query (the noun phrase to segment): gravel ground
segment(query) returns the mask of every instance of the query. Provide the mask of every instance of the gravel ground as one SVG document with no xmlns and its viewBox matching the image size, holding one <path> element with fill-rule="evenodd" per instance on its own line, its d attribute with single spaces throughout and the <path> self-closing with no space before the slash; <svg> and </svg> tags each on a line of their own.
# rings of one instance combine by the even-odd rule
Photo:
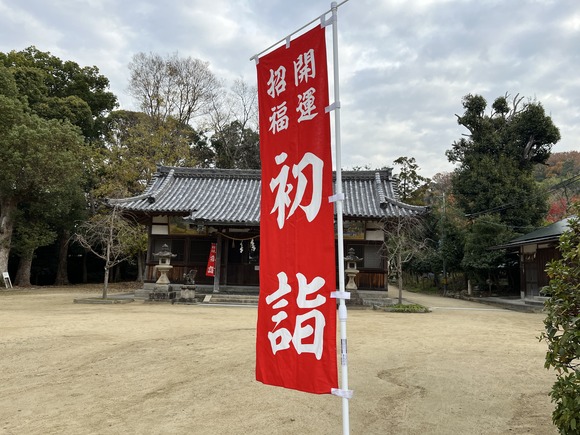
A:
<svg viewBox="0 0 580 435">
<path fill-rule="evenodd" d="M 225 307 L 138 302 L 109 305 L 73 304 L 75 298 L 100 294 L 100 286 L 0 290 L 0 434 L 333 434 L 342 433 L 341 399 L 327 395 L 319 396 L 262 385 L 254 380 L 256 307 Z M 348 311 L 349 383 L 355 397 L 350 401 L 351 434 L 557 434 L 551 423 L 552 406 L 548 394 L 556 376 L 543 368 L 545 345 L 536 339 L 542 329 L 543 315 L 510 311 L 459 300 L 405 293 L 406 299 L 432 307 L 431 314 L 388 313 L 369 310 Z M 112 287 L 109 293 L 132 290 L 130 286 Z"/>
</svg>

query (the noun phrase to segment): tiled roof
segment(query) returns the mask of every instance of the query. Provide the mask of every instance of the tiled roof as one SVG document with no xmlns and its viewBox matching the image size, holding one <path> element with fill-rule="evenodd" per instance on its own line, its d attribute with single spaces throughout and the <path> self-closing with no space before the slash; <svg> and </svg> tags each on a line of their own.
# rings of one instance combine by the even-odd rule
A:
<svg viewBox="0 0 580 435">
<path fill-rule="evenodd" d="M 498 246 L 497 248 L 514 248 L 530 244 L 546 243 L 558 241 L 563 232 L 569 229 L 569 218 L 567 218 L 536 230 L 516 238 L 503 245 Z"/>
<path fill-rule="evenodd" d="M 218 224 L 234 224 L 259 225 L 260 193 L 260 181 L 261 171 L 256 170 L 179 168 L 160 166 L 142 195 L 130 198 L 108 200 L 111 205 L 117 205 L 126 210 L 140 213 L 155 214 L 171 214 L 188 215 L 194 221 Z M 405 204 L 397 199 L 396 181 L 391 175 L 390 171 L 342 171 L 342 178 L 345 197 L 343 212 L 345 218 L 376 220 L 392 216 L 411 216 L 425 213 L 427 208 Z"/>
</svg>

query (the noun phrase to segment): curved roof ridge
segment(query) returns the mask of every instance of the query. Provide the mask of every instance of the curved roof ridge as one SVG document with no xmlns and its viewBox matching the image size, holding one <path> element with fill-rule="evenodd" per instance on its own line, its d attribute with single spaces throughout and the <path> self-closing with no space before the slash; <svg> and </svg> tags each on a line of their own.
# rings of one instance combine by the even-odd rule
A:
<svg viewBox="0 0 580 435">
<path fill-rule="evenodd" d="M 237 169 L 215 168 L 202 168 L 182 167 L 160 166 L 157 172 L 169 172 L 173 170 L 175 176 L 202 176 L 205 178 L 261 178 L 261 169 Z"/>
<path fill-rule="evenodd" d="M 382 181 L 381 175 L 379 172 L 375 172 L 375 183 L 379 199 L 379 204 L 380 208 L 384 208 L 386 205 L 386 201 L 387 195 L 386 195 Z"/>
<path fill-rule="evenodd" d="M 111 205 L 124 203 L 125 202 L 138 200 L 145 199 L 149 197 L 149 193 L 143 193 L 143 194 L 132 197 L 124 198 L 106 198 L 106 202 Z"/>
<path fill-rule="evenodd" d="M 165 179 L 158 188 L 154 191 L 149 193 L 148 197 L 147 198 L 150 203 L 152 203 L 156 201 L 158 195 L 164 193 L 167 188 L 169 184 L 173 179 L 175 171 L 175 168 L 172 168 L 169 172 Z"/>
<path fill-rule="evenodd" d="M 155 197 L 166 185 L 171 174 L 171 167 L 161 166 L 158 165 L 156 171 L 153 175 L 152 179 L 150 180 L 142 194 L 130 197 L 116 199 L 114 198 L 107 198 L 107 202 L 110 204 L 118 204 L 131 201 L 135 201 L 145 199 L 153 198 L 153 203 Z M 163 169 L 169 169 L 166 179 L 161 183 L 160 187 L 153 191 L 152 190 L 155 183 L 155 180 L 160 178 Z"/>
<path fill-rule="evenodd" d="M 342 170 L 341 173 L 342 177 L 348 179 L 372 179 L 378 174 L 383 178 L 388 180 L 392 178 L 392 168 L 384 168 L 386 169 L 364 170 Z M 333 171 L 333 178 L 336 179 L 336 173 L 337 172 Z"/>
<path fill-rule="evenodd" d="M 421 206 L 404 203 L 396 199 L 388 197 L 385 197 L 386 202 L 401 208 L 418 212 L 425 212 L 430 208 L 427 206 Z"/>
</svg>

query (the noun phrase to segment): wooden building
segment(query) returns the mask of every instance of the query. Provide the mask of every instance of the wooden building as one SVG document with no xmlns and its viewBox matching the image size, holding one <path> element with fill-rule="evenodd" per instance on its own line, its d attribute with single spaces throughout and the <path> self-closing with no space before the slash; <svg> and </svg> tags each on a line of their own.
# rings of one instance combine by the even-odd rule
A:
<svg viewBox="0 0 580 435">
<path fill-rule="evenodd" d="M 548 262 L 552 260 L 562 258 L 558 249 L 560 235 L 568 229 L 568 220 L 567 218 L 514 239 L 500 247 L 509 251 L 517 251 L 519 254 L 520 278 L 520 293 L 522 299 L 540 296 L 541 289 L 549 284 L 549 278 L 545 270 Z"/>
<path fill-rule="evenodd" d="M 259 286 L 260 226 L 260 170 L 204 169 L 159 166 L 151 181 L 142 194 L 134 197 L 110 200 L 110 206 L 116 206 L 133 215 L 149 229 L 149 247 L 147 257 L 146 282 L 156 281 L 154 266 L 157 262 L 153 255 L 166 245 L 175 256 L 171 262 L 173 267 L 169 277 L 172 283 L 181 283 L 188 272 L 197 268 L 196 284 L 220 287 Z M 343 171 L 344 211 L 344 242 L 345 254 L 352 247 L 357 256 L 363 259 L 359 264 L 358 286 L 362 289 L 384 289 L 386 285 L 386 264 L 380 252 L 384 237 L 381 227 L 384 220 L 397 216 L 417 216 L 427 212 L 427 208 L 405 204 L 398 200 L 397 183 L 390 170 L 382 171 Z M 217 245 L 216 278 L 207 277 L 205 273 L 212 242 Z M 308 246 L 303 246 L 303 254 L 308 256 Z"/>
</svg>

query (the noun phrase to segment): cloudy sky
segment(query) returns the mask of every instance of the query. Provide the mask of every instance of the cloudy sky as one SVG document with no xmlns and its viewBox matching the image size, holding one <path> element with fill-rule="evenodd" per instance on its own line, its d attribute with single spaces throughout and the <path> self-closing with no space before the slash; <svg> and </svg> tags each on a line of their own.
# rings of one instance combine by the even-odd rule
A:
<svg viewBox="0 0 580 435">
<path fill-rule="evenodd" d="M 518 94 L 540 101 L 561 131 L 562 139 L 552 151 L 580 150 L 580 0 L 351 0 L 339 7 L 338 17 L 343 166 L 390 166 L 398 156 L 415 157 L 424 176 L 454 169 L 443 153 L 466 131 L 457 124 L 455 114 L 462 113 L 461 98 L 468 93 L 482 94 L 490 104 L 497 96 Z M 330 9 L 329 0 L 0 0 L 0 52 L 17 51 L 33 45 L 65 60 L 72 60 L 83 66 L 96 65 L 109 80 L 122 108 L 134 109 L 134 103 L 126 91 L 128 83 L 128 64 L 136 53 L 178 54 L 208 61 L 215 75 L 229 83 L 238 78 L 256 84 L 255 64 L 249 58 Z"/>
</svg>

